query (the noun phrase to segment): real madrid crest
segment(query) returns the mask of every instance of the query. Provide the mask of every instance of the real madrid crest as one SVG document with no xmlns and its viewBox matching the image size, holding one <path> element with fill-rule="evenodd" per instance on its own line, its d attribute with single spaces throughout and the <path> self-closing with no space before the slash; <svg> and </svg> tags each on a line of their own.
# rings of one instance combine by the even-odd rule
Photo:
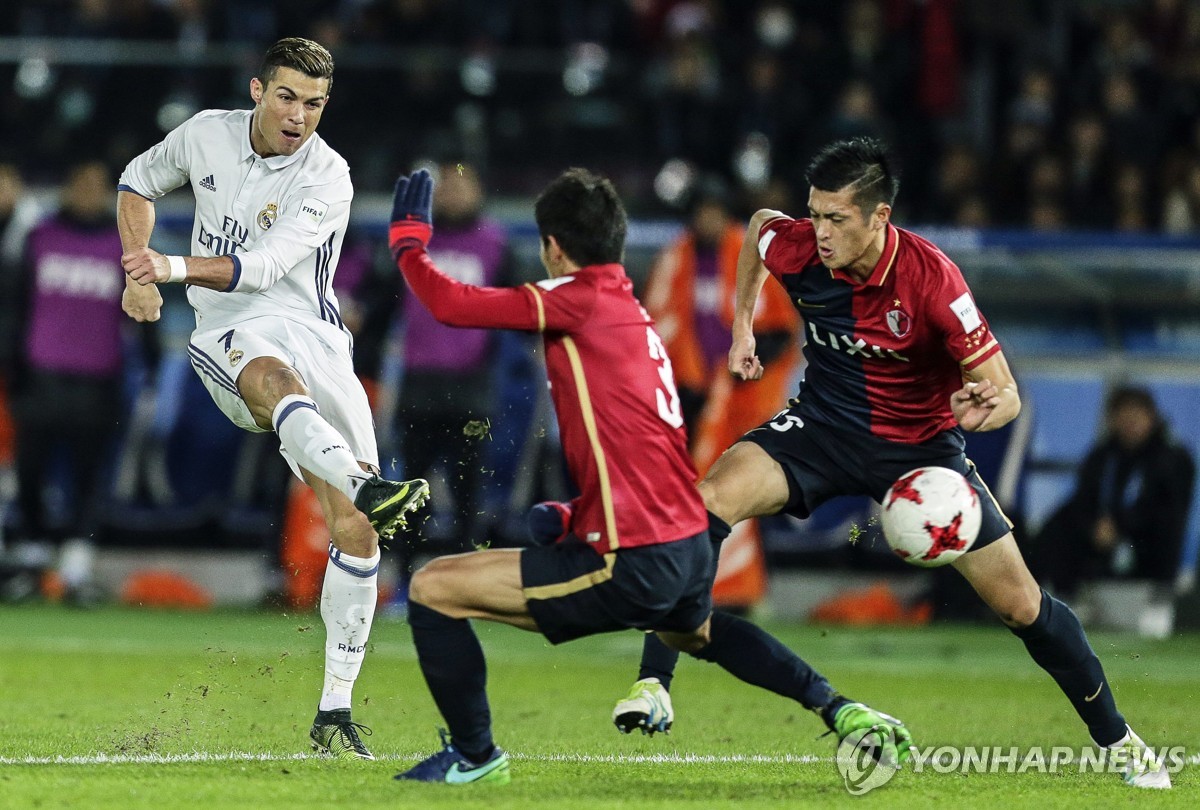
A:
<svg viewBox="0 0 1200 810">
<path fill-rule="evenodd" d="M 236 366 L 240 361 L 244 355 L 244 351 L 236 349 L 231 349 L 227 354 L 228 359 L 231 366 Z"/>
<path fill-rule="evenodd" d="M 908 313 L 901 309 L 894 309 L 887 312 L 885 317 L 888 328 L 897 338 L 902 338 L 908 335 L 911 330 L 912 323 L 911 318 Z"/>
<path fill-rule="evenodd" d="M 278 216 L 278 206 L 274 203 L 268 203 L 263 210 L 260 211 L 257 216 L 257 223 L 262 229 L 266 230 L 271 227 Z"/>
</svg>

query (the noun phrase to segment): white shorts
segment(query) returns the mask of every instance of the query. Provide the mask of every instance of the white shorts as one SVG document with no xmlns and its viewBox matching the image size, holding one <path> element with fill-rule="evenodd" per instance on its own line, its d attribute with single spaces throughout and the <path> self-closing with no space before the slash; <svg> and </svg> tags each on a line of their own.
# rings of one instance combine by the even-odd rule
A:
<svg viewBox="0 0 1200 810">
<path fill-rule="evenodd" d="M 266 356 L 279 359 L 298 372 L 323 417 L 344 437 L 356 459 L 378 468 L 378 455 L 373 418 L 364 388 L 354 373 L 348 345 L 335 347 L 317 332 L 286 318 L 264 316 L 241 322 L 232 328 L 226 327 L 193 331 L 188 348 L 189 360 L 219 409 L 237 426 L 251 432 L 268 432 L 256 424 L 237 387 L 238 374 L 254 359 Z M 280 451 L 294 473 L 303 480 L 297 463 L 281 446 Z"/>
</svg>

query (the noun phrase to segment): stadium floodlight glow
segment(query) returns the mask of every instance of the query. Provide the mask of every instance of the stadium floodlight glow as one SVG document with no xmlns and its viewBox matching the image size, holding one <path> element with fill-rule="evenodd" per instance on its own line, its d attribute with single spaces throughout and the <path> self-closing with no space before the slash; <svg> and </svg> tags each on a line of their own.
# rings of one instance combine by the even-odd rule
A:
<svg viewBox="0 0 1200 810">
<path fill-rule="evenodd" d="M 685 197 L 695 183 L 697 174 L 695 167 L 685 160 L 678 158 L 672 158 L 665 163 L 655 177 L 653 185 L 656 195 L 665 203 L 674 207 L 680 207 Z"/>
<path fill-rule="evenodd" d="M 770 180 L 771 166 L 771 147 L 769 139 L 762 133 L 755 132 L 749 134 L 734 155 L 734 168 L 738 177 L 748 189 L 764 189 Z"/>
<path fill-rule="evenodd" d="M 16 93 L 22 98 L 29 99 L 35 99 L 45 95 L 51 90 L 55 76 L 46 59 L 39 57 L 33 57 L 22 61 L 16 74 L 14 84 Z"/>
<path fill-rule="evenodd" d="M 198 111 L 198 105 L 195 99 L 188 96 L 180 96 L 176 95 L 167 99 L 158 110 L 155 117 L 155 121 L 160 131 L 165 133 L 173 130 L 184 123 Z"/>
<path fill-rule="evenodd" d="M 460 67 L 460 80 L 463 87 L 468 93 L 474 96 L 489 96 L 495 91 L 496 83 L 496 76 L 494 60 L 489 56 L 481 53 L 477 53 L 465 58 Z"/>
<path fill-rule="evenodd" d="M 573 96 L 583 96 L 596 90 L 602 82 L 609 63 L 609 52 L 601 45 L 594 43 L 580 43 L 571 50 L 562 78 L 564 89 Z"/>
</svg>

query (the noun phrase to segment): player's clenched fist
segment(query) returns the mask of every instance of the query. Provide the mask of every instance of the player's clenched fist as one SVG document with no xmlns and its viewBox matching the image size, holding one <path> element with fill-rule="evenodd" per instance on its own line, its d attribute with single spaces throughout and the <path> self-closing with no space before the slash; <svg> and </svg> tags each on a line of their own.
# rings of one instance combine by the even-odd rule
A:
<svg viewBox="0 0 1200 810">
<path fill-rule="evenodd" d="M 734 339 L 729 353 L 728 368 L 731 374 L 741 380 L 757 380 L 761 378 L 764 370 L 760 360 L 755 353 L 756 347 L 756 340 L 752 337 Z"/>
<path fill-rule="evenodd" d="M 951 408 L 956 419 L 964 430 L 971 431 L 978 429 L 1001 402 L 999 389 L 988 379 L 977 382 L 968 382 L 960 389 L 951 395 Z"/>
<path fill-rule="evenodd" d="M 170 265 L 166 256 L 148 248 L 141 248 L 125 254 L 121 257 L 122 266 L 128 277 L 143 286 L 168 281 L 171 273 Z"/>
</svg>

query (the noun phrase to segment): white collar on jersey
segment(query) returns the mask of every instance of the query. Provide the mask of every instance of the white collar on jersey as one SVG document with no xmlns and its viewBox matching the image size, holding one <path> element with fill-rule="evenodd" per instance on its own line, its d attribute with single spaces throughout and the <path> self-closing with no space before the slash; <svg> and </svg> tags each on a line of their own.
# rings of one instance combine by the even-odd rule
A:
<svg viewBox="0 0 1200 810">
<path fill-rule="evenodd" d="M 252 146 L 250 138 L 250 128 L 253 118 L 253 110 L 246 110 L 246 122 L 242 129 L 241 156 L 242 160 L 258 159 L 263 161 L 270 169 L 275 170 L 285 168 L 301 158 L 310 148 L 316 136 L 315 132 L 307 139 L 300 149 L 291 155 L 277 155 L 267 158 L 263 158 L 257 155 Z"/>
</svg>

